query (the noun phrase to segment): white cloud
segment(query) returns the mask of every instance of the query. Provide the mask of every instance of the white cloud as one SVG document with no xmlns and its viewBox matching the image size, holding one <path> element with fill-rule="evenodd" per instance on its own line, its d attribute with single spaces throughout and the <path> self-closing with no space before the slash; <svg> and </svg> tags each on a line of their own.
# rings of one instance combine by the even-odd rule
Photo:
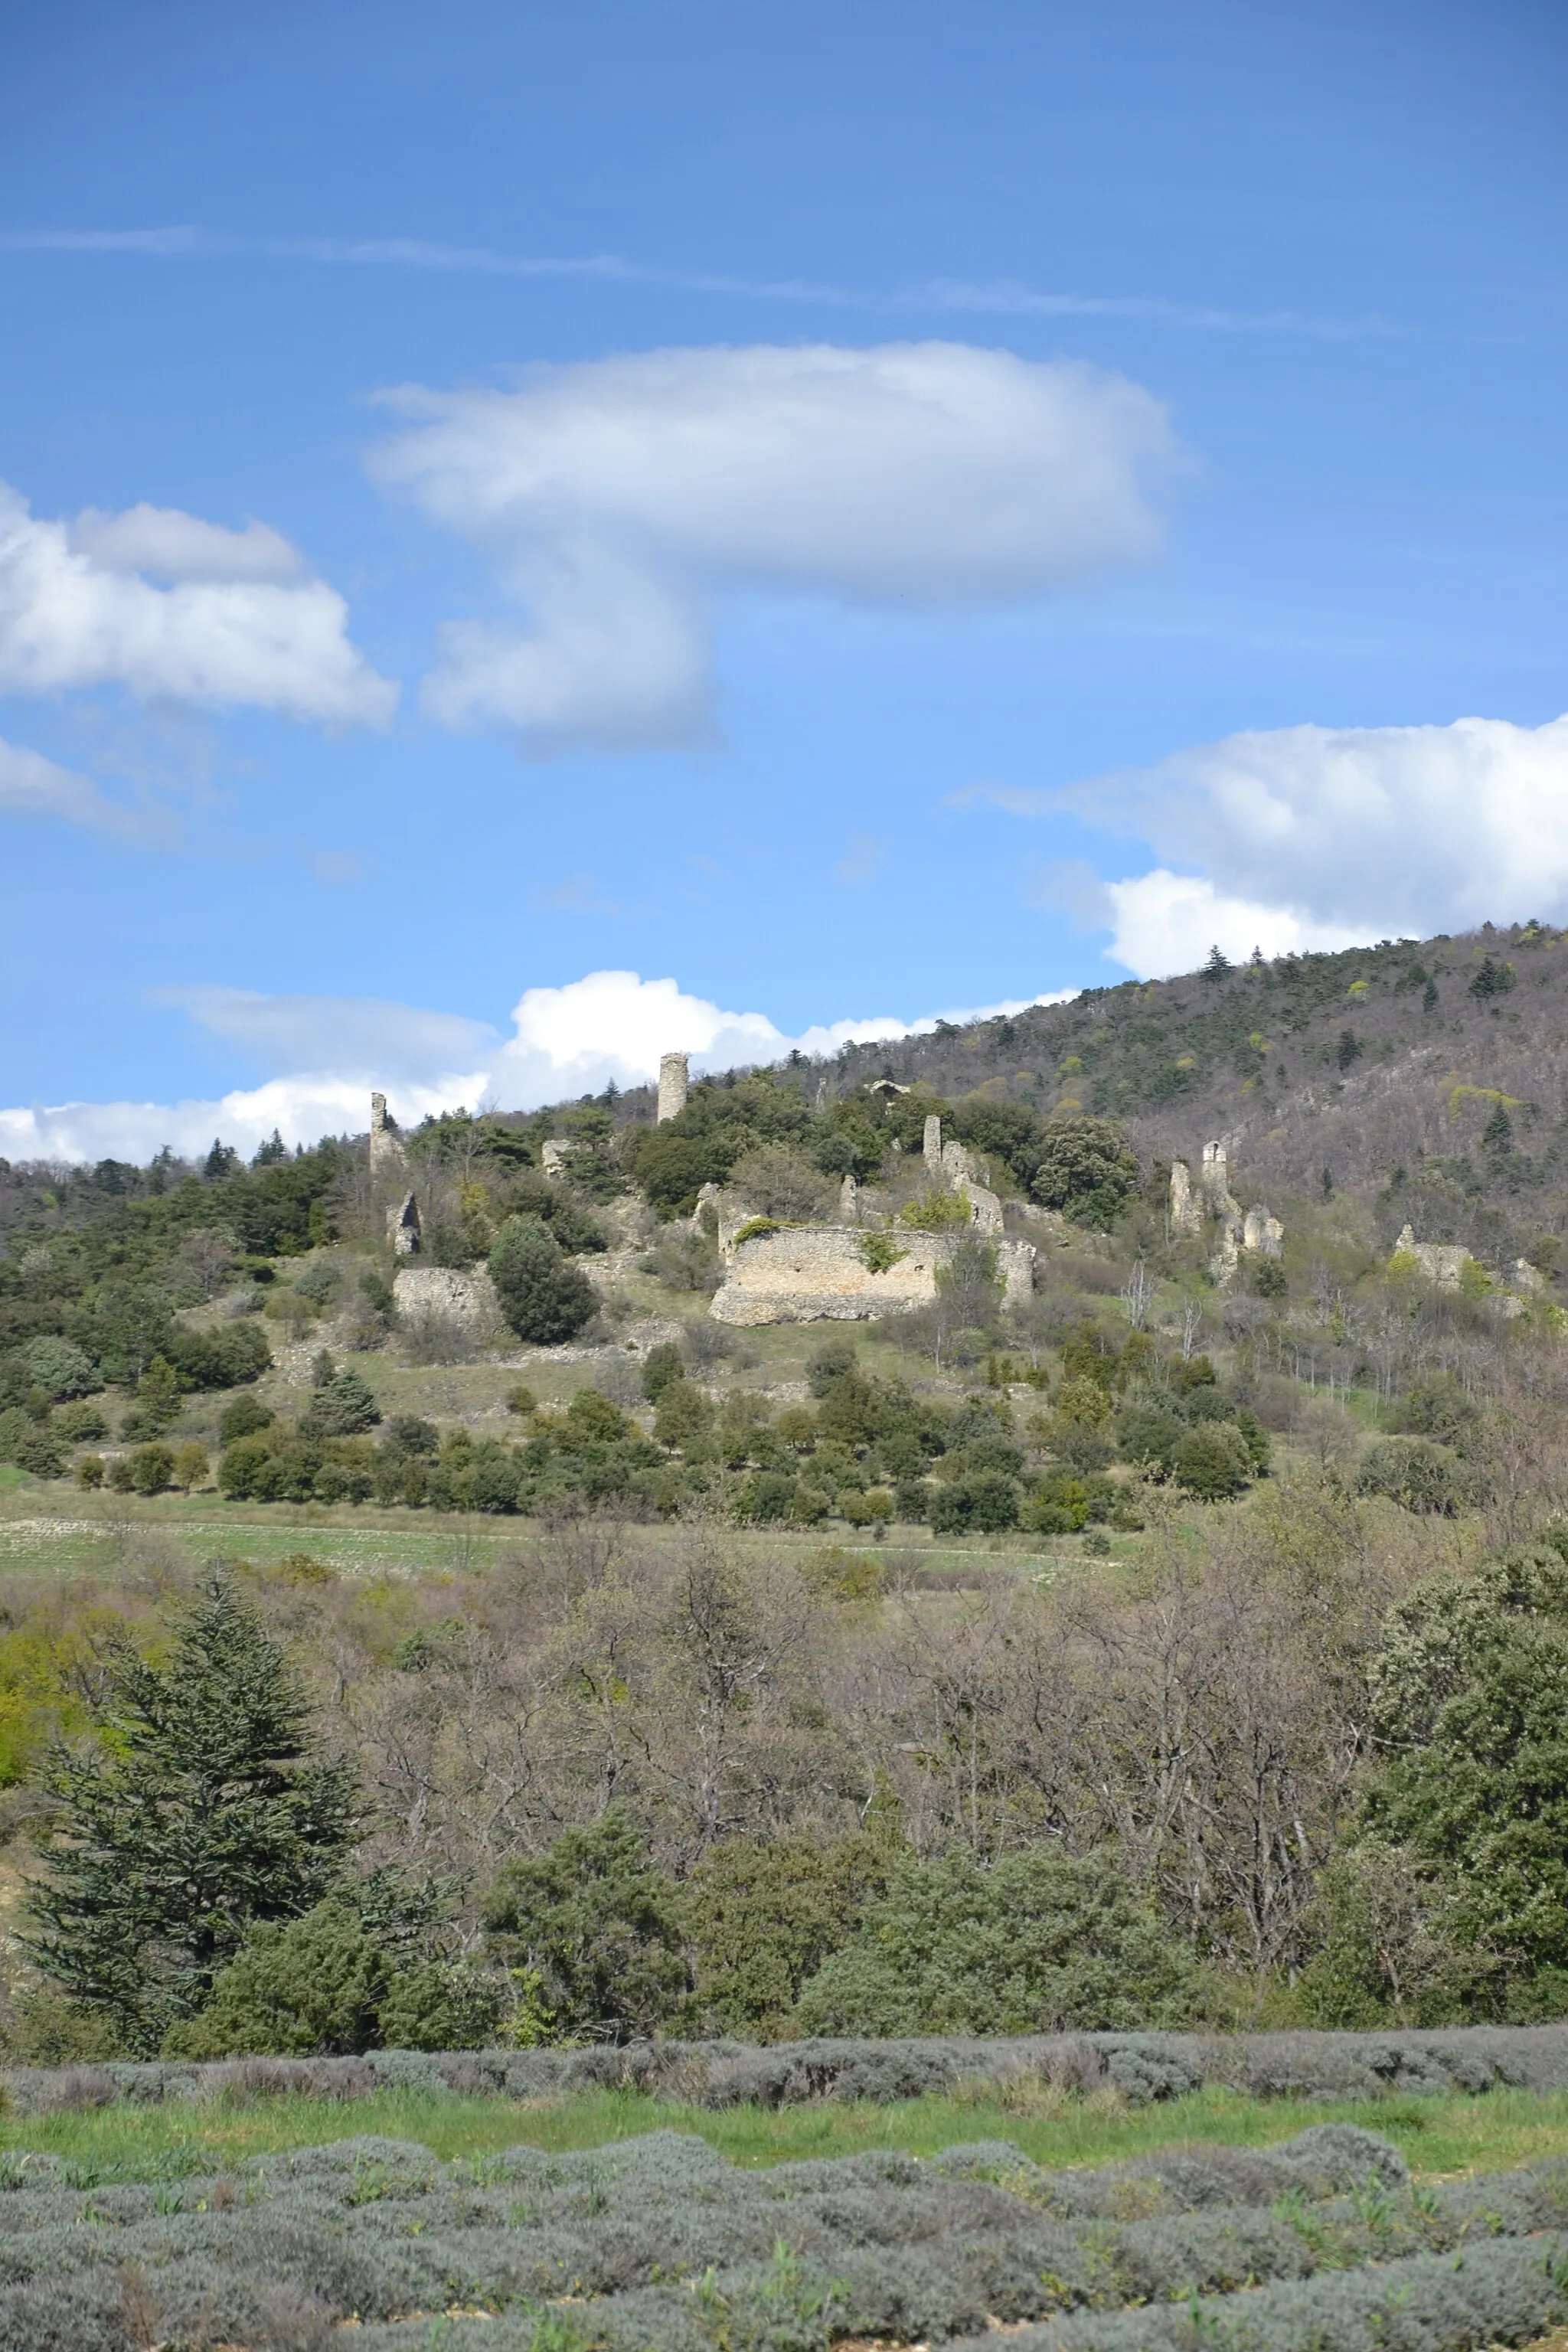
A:
<svg viewBox="0 0 1568 2352">
<path fill-rule="evenodd" d="M 141 840 L 168 839 L 173 834 L 172 819 L 161 809 L 128 807 L 110 800 L 88 778 L 62 767 L 29 749 L 0 740 L 0 812 L 11 814 L 53 817 L 81 826 Z"/>
<path fill-rule="evenodd" d="M 306 570 L 298 549 L 272 528 L 251 520 L 241 531 L 234 531 L 176 509 L 160 509 L 144 502 L 118 513 L 87 508 L 67 527 L 69 551 L 110 571 L 175 581 L 291 580 Z"/>
<path fill-rule="evenodd" d="M 277 1129 L 290 1145 L 336 1132 L 363 1132 L 372 1087 L 388 1090 L 394 1113 L 405 1126 L 458 1105 L 521 1108 L 653 1080 L 663 1052 L 688 1051 L 698 1072 L 777 1060 L 795 1047 L 809 1055 L 830 1055 L 847 1041 L 875 1042 L 908 1036 L 946 1019 L 962 1023 L 1066 1000 L 1071 991 L 905 1021 L 887 1015 L 815 1025 L 793 1038 L 761 1013 L 731 1012 L 681 991 L 673 978 L 645 981 L 636 972 L 605 971 L 562 986 L 529 989 L 514 1009 L 512 1036 L 501 1045 L 485 1024 L 379 1000 L 283 997 L 218 988 L 160 992 L 157 1001 L 181 1005 L 204 1027 L 283 1070 L 258 1087 L 170 1104 L 78 1102 L 0 1110 L 0 1154 L 13 1160 L 121 1159 L 144 1162 L 166 1142 L 183 1155 L 205 1151 L 216 1135 L 249 1154 Z"/>
<path fill-rule="evenodd" d="M 1198 877 L 1161 869 L 1101 889 L 1100 920 L 1115 926 L 1114 957 L 1142 973 L 1189 968 L 1215 939 L 1229 953 L 1244 938 L 1271 952 L 1473 928 L 1484 920 L 1568 919 L 1568 716 L 1534 728 L 1469 717 L 1449 724 L 1335 730 L 1311 726 L 1242 733 L 1173 755 L 1148 769 L 1115 773 L 1061 790 L 1030 791 L 985 784 L 954 797 L 961 805 L 984 801 L 1023 815 L 1070 812 L 1096 828 L 1146 841 L 1160 857 L 1201 868 Z"/>
<path fill-rule="evenodd" d="M 279 1075 L 303 1068 L 354 1075 L 379 1072 L 387 1079 L 477 1068 L 500 1043 L 496 1030 L 481 1022 L 378 999 L 267 993 L 212 986 L 152 991 L 153 1002 L 179 1006 L 201 1025 Z"/>
<path fill-rule="evenodd" d="M 255 1089 L 234 1090 L 216 1099 L 188 1099 L 170 1104 L 132 1101 L 67 1104 L 0 1110 L 0 1155 L 13 1161 L 31 1160 L 91 1161 L 109 1157 L 143 1164 L 166 1144 L 184 1157 L 204 1153 L 217 1137 L 249 1155 L 277 1129 L 288 1142 L 313 1142 L 325 1134 L 364 1131 L 368 1123 L 367 1088 L 356 1079 L 308 1074 L 269 1081 Z M 440 1087 L 405 1086 L 397 1099 L 398 1115 L 412 1123 L 463 1097 Z"/>
<path fill-rule="evenodd" d="M 20 495 L 0 483 L 0 691 L 40 694 L 119 683 L 135 695 L 216 706 L 248 704 L 328 724 L 386 724 L 395 706 L 398 688 L 372 670 L 347 636 L 347 605 L 327 583 L 306 576 L 299 554 L 277 533 L 262 524 L 230 532 L 175 510 L 140 506 L 117 516 L 89 509 L 73 524 L 34 518 Z"/>
<path fill-rule="evenodd" d="M 1005 352 L 931 341 L 858 350 L 832 347 L 673 350 L 525 371 L 513 391 L 401 391 L 387 397 L 412 424 L 375 456 L 376 476 L 488 553 L 506 591 L 529 609 L 531 629 L 461 621 L 445 631 L 441 663 L 426 683 L 426 706 L 447 726 L 514 728 L 538 751 L 575 740 L 617 747 L 690 740 L 705 731 L 710 689 L 708 599 L 721 593 L 758 588 L 894 610 L 992 605 L 1033 599 L 1156 553 L 1162 538 L 1149 484 L 1170 467 L 1176 448 L 1162 407 L 1139 385 L 1071 362 L 1028 362 Z"/>
<path fill-rule="evenodd" d="M 1365 937 L 1365 931 L 1313 923 L 1290 910 L 1223 895 L 1208 880 L 1157 868 L 1145 876 L 1106 886 L 1109 921 L 1114 936 L 1109 954 L 1142 977 L 1162 977 L 1200 967 L 1215 943 L 1233 961 L 1246 959 L 1257 947 L 1268 958 L 1291 953 L 1339 950 Z"/>
</svg>

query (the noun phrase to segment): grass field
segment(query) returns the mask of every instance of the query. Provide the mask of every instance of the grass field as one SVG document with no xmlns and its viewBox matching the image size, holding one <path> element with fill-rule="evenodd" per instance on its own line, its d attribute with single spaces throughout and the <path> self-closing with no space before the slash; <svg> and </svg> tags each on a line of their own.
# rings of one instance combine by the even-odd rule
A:
<svg viewBox="0 0 1568 2352">
<path fill-rule="evenodd" d="M 345 1577 L 420 1577 L 483 1571 L 515 1559 L 541 1536 L 540 1525 L 525 1518 L 341 1505 L 231 1504 L 212 1492 L 141 1498 L 91 1495 L 0 1470 L 0 1570 L 26 1574 L 115 1577 L 150 1565 L 191 1571 L 216 1559 L 267 1564 L 304 1553 Z M 889 1573 L 1006 1569 L 1025 1576 L 1051 1576 L 1079 1562 L 1078 1539 L 1013 1536 L 937 1540 L 925 1528 L 899 1528 L 881 1545 L 837 1522 L 812 1529 L 729 1528 L 725 1540 L 737 1548 L 812 1554 L 829 1547 L 876 1553 Z M 672 1540 L 668 1528 L 656 1523 L 635 1528 L 632 1539 L 642 1548 Z M 1138 1539 L 1117 1538 L 1117 1551 L 1131 1556 Z"/>
<path fill-rule="evenodd" d="M 392 2091 L 348 2102 L 279 2096 L 238 2105 L 114 2106 L 0 2121 L 0 2147 L 53 2153 L 78 2169 L 80 2182 L 166 2177 L 364 2134 L 417 2142 L 442 2158 L 480 2155 L 523 2143 L 551 2152 L 584 2150 L 664 2128 L 700 2137 L 736 2166 L 752 2167 L 885 2148 L 928 2156 L 963 2140 L 1008 2139 L 1041 2166 L 1096 2165 L 1184 2144 L 1260 2146 L 1288 2139 L 1310 2124 L 1339 2120 L 1375 2129 L 1398 2144 L 1417 2177 L 1429 2179 L 1511 2167 L 1568 2153 L 1568 2095 L 1500 2091 L 1477 2097 L 1391 2098 L 1368 2103 L 1264 2102 L 1213 2089 L 1185 2098 L 1132 2109 L 1103 2095 L 1041 2113 L 938 2096 L 891 2105 L 849 2103 L 714 2111 L 621 2091 L 534 2102 Z"/>
</svg>

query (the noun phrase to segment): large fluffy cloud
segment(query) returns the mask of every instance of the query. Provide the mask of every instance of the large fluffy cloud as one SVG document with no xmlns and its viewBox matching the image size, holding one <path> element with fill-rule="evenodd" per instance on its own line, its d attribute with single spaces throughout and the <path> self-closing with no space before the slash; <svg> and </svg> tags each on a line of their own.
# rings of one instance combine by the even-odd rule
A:
<svg viewBox="0 0 1568 2352">
<path fill-rule="evenodd" d="M 730 1012 L 682 991 L 672 978 L 645 981 L 634 971 L 599 971 L 565 985 L 528 989 L 513 1011 L 513 1034 L 504 1043 L 483 1023 L 378 1000 L 281 997 L 219 988 L 163 992 L 208 1029 L 278 1072 L 257 1087 L 176 1102 L 70 1103 L 0 1110 L 0 1154 L 11 1160 L 147 1160 L 166 1143 L 185 1155 L 205 1150 L 216 1135 L 249 1153 L 277 1129 L 289 1143 L 310 1142 L 325 1133 L 363 1131 L 371 1087 L 387 1089 L 395 1116 L 406 1125 L 458 1104 L 518 1108 L 654 1079 L 663 1052 L 685 1050 L 699 1071 L 775 1060 L 795 1046 L 809 1054 L 828 1054 L 851 1038 L 868 1042 L 907 1036 L 937 1022 L 1024 1011 L 1027 1003 L 1059 1001 L 1059 994 L 904 1021 L 891 1016 L 835 1022 L 790 1037 L 762 1013 Z"/>
<path fill-rule="evenodd" d="M 176 510 L 140 506 L 115 516 L 89 509 L 72 523 L 35 518 L 18 493 L 0 483 L 0 692 L 46 694 L 116 683 L 141 698 L 167 698 L 213 707 L 250 705 L 332 725 L 387 723 L 396 704 L 397 688 L 375 673 L 347 637 L 347 606 L 334 589 L 310 575 L 295 549 L 266 525 L 232 532 Z"/>
<path fill-rule="evenodd" d="M 512 390 L 403 391 L 388 396 L 410 425 L 375 457 L 377 477 L 483 550 L 531 624 L 452 623 L 425 690 L 427 706 L 447 726 L 512 728 L 540 750 L 576 740 L 626 747 L 689 739 L 704 729 L 710 684 L 707 604 L 713 593 L 753 587 L 891 609 L 993 604 L 1036 597 L 1154 553 L 1161 531 L 1149 490 L 1175 447 L 1162 409 L 1139 385 L 1074 363 L 1029 363 L 1005 352 L 931 341 L 857 351 L 834 347 L 675 350 L 524 371 Z"/>
<path fill-rule="evenodd" d="M 1468 717 L 1449 724 L 1331 730 L 1315 726 L 1242 733 L 1176 754 L 1148 769 L 1115 773 L 1063 790 L 1031 792 L 985 786 L 967 794 L 1028 815 L 1068 810 L 1098 829 L 1142 839 L 1171 865 L 1199 868 L 1184 875 L 1165 865 L 1138 878 L 1101 887 L 1098 908 L 1079 913 L 1114 929 L 1113 956 L 1143 975 L 1190 968 L 1215 940 L 1228 953 L 1341 946 L 1371 939 L 1464 929 L 1489 919 L 1568 919 L 1568 717 L 1534 728 Z"/>
</svg>

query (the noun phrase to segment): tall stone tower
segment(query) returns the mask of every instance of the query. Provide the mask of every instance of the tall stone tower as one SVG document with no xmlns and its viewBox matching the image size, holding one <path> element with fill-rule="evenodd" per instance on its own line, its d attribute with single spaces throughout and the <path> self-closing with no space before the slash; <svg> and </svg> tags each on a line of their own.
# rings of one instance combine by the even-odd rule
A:
<svg viewBox="0 0 1568 2352">
<path fill-rule="evenodd" d="M 685 1053 L 677 1052 L 662 1055 L 659 1069 L 657 1120 L 660 1123 L 678 1116 L 686 1107 L 689 1090 L 689 1055 Z"/>
<path fill-rule="evenodd" d="M 403 1145 L 395 1121 L 388 1117 L 385 1094 L 374 1091 L 371 1097 L 371 1116 L 369 1138 L 369 1163 L 373 1177 L 403 1167 L 405 1160 Z"/>
</svg>

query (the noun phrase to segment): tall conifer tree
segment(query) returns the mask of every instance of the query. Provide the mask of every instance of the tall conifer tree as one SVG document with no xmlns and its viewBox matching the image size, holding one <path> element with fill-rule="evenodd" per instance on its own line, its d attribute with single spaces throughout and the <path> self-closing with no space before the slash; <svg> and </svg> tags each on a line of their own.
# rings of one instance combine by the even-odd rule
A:
<svg viewBox="0 0 1568 2352">
<path fill-rule="evenodd" d="M 30 1885 L 33 1959 L 78 2006 L 107 2016 L 129 2049 L 155 2051 L 169 2025 L 200 2006 L 215 1974 L 232 1958 L 253 1923 L 290 1918 L 310 1910 L 335 1883 L 359 1829 L 356 1780 L 348 1759 L 324 1759 L 312 1752 L 310 1703 L 278 1645 L 222 1576 L 215 1575 L 180 1628 L 166 1666 L 128 1654 L 116 1668 L 97 1745 L 87 1750 L 56 1743 L 45 1767 L 45 1785 L 58 1804 L 46 1848 L 49 1875 Z"/>
</svg>

